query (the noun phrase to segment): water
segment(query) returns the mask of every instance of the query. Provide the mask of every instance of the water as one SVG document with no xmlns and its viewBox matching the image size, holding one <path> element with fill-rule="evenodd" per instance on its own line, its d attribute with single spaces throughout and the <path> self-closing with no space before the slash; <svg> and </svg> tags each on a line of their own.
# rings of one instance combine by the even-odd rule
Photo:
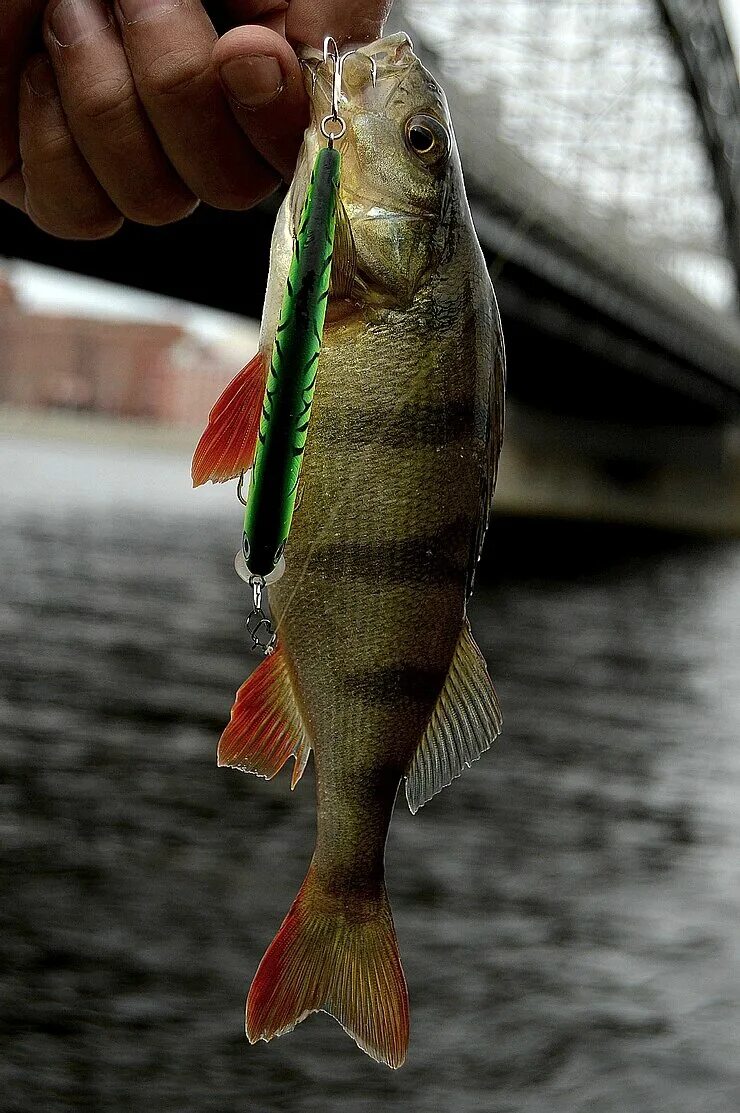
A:
<svg viewBox="0 0 740 1113">
<path fill-rule="evenodd" d="M 397 1110 L 406 1113 L 658 1113 L 735 1113 L 740 1105 L 740 749 L 740 545 L 566 525 L 496 522 L 473 608 L 473 624 L 496 680 L 507 723 L 497 747 L 414 818 L 398 807 L 388 849 L 389 884 L 412 1002 L 412 1041 L 407 1065 L 395 1074 L 365 1058 L 330 1018 L 312 1017 L 291 1035 L 250 1049 L 242 1034 L 244 994 L 258 961 L 298 888 L 310 855 L 315 816 L 310 771 L 292 796 L 284 776 L 269 784 L 214 766 L 214 747 L 234 690 L 244 677 L 243 592 L 230 566 L 239 520 L 230 492 L 187 492 L 182 461 L 150 454 L 5 442 L 0 458 L 8 489 L 0 516 L 0 664 L 2 905 L 0 1107 L 4 1112 L 156 1109 L 162 1113 Z"/>
</svg>

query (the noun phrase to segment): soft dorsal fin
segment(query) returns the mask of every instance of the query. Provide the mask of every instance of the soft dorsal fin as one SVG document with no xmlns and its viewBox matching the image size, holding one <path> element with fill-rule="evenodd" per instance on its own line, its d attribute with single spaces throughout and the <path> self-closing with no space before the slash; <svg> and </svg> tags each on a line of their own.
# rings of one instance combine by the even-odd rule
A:
<svg viewBox="0 0 740 1113">
<path fill-rule="evenodd" d="M 294 695 L 280 643 L 269 657 L 265 658 L 238 691 L 229 722 L 221 737 L 218 748 L 218 764 L 253 773 L 266 779 L 272 779 L 292 755 L 296 759 L 291 784 L 293 789 L 302 775 L 309 757 L 311 746 Z"/>
<path fill-rule="evenodd" d="M 235 478 L 252 466 L 259 428 L 259 422 L 267 375 L 267 366 L 264 358 L 259 352 L 226 387 L 210 412 L 207 426 L 195 450 L 192 465 L 192 486 L 197 487 L 209 481 L 219 483 Z"/>
<path fill-rule="evenodd" d="M 448 785 L 488 749 L 501 731 L 502 717 L 497 698 L 483 657 L 471 633 L 469 622 L 465 619 L 444 686 L 421 741 L 406 773 L 406 795 L 411 812 L 415 813 L 436 794 Z"/>
</svg>

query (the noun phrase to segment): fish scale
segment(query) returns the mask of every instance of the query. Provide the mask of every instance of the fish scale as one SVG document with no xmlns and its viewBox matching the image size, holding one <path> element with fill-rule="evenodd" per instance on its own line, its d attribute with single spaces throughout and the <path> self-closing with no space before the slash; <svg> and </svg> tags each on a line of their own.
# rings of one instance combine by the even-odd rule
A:
<svg viewBox="0 0 740 1113">
<path fill-rule="evenodd" d="M 440 361 L 435 346 L 412 346 L 403 318 L 383 322 L 382 358 L 369 359 L 377 338 L 374 329 L 358 336 L 352 327 L 327 328 L 314 401 L 310 442 L 304 459 L 302 501 L 291 532 L 290 561 L 299 582 L 287 575 L 271 589 L 271 606 L 289 659 L 299 701 L 316 727 L 315 749 L 319 779 L 340 751 L 343 783 L 340 800 L 355 778 L 351 756 L 363 747 L 354 718 L 351 730 L 336 707 L 337 677 L 349 673 L 356 679 L 379 659 L 400 675 L 421 661 L 439 677 L 437 692 L 427 691 L 405 721 L 401 712 L 372 744 L 404 771 L 432 710 L 452 657 L 464 611 L 464 586 L 480 513 L 478 475 L 483 446 L 472 435 L 476 383 L 469 373 L 469 352 L 475 343 L 476 315 L 472 309 L 452 322 L 455 343 L 446 345 L 453 358 Z M 335 398 L 359 420 L 376 409 L 378 396 L 386 392 L 390 372 L 413 357 L 412 391 L 406 381 L 404 405 L 443 407 L 447 398 L 463 399 L 469 416 L 467 435 L 443 446 L 396 443 L 391 449 L 384 443 L 382 422 L 359 462 L 354 447 L 337 441 L 333 417 Z M 417 319 L 440 300 L 438 286 L 459 278 L 446 273 L 443 280 L 432 281 L 412 308 Z M 390 585 L 405 587 L 403 612 L 382 604 Z M 358 817 L 358 841 L 376 826 L 372 810 Z M 350 372 L 359 363 L 369 369 L 362 377 Z M 382 818 L 378 825 L 378 852 L 382 854 Z M 438 586 L 432 594 L 420 589 L 420 583 Z M 336 643 L 336 630 L 347 631 Z"/>
</svg>

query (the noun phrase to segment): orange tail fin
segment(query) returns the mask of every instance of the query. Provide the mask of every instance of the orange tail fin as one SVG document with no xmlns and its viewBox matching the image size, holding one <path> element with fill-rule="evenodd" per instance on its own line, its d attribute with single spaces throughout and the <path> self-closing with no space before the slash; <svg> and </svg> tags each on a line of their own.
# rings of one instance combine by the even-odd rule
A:
<svg viewBox="0 0 740 1113">
<path fill-rule="evenodd" d="M 312 865 L 300 891 L 278 933 L 261 962 L 247 998 L 247 1034 L 250 1041 L 269 1040 L 290 1031 L 310 1014 L 322 1010 L 333 1016 L 367 1055 L 394 1068 L 401 1067 L 407 1053 L 409 1027 L 408 999 L 390 907 L 384 887 L 380 887 L 376 897 L 356 905 L 325 892 Z"/>
<path fill-rule="evenodd" d="M 207 426 L 195 450 L 191 470 L 193 486 L 197 487 L 209 481 L 216 483 L 233 479 L 252 465 L 258 435 L 260 415 L 267 374 L 267 363 L 259 352 L 227 386 L 210 412 Z"/>
</svg>

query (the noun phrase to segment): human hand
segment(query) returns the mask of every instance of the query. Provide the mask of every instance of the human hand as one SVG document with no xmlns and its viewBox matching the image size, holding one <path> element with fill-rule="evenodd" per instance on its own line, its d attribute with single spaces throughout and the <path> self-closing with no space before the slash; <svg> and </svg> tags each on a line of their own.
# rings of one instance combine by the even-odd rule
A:
<svg viewBox="0 0 740 1113">
<path fill-rule="evenodd" d="M 299 63 L 291 43 L 321 44 L 326 33 L 340 41 L 371 40 L 380 34 L 391 0 L 212 0 L 118 0 L 50 0 L 44 10 L 44 0 L 3 0 L 3 32 L 0 47 L 0 198 L 24 210 L 39 227 L 62 238 L 98 239 L 115 233 L 125 217 L 146 224 L 164 224 L 186 217 L 201 200 L 223 209 L 245 209 L 257 203 L 291 175 L 308 112 Z M 239 24 L 218 40 L 208 11 Z M 35 52 L 33 35 L 40 22 L 46 52 Z"/>
</svg>

